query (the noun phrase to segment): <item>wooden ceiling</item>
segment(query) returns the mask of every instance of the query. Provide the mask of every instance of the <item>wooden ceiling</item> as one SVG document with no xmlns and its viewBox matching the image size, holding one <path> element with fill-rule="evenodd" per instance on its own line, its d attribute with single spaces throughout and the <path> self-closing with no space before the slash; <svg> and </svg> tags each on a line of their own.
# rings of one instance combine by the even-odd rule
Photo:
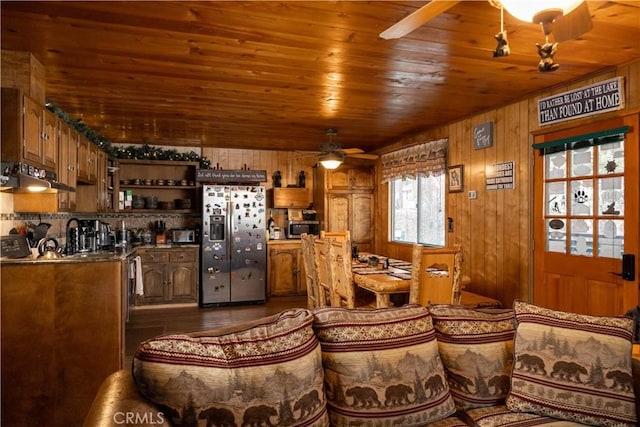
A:
<svg viewBox="0 0 640 427">
<path fill-rule="evenodd" d="M 546 41 L 539 25 L 524 23 L 505 13 L 505 27 L 508 32 L 511 56 L 494 59 L 495 36 L 500 30 L 500 11 L 485 1 L 463 1 L 400 40 L 382 40 L 378 34 L 427 2 L 364 1 L 251 1 L 33 2 L 1 1 L 1 49 L 31 51 L 46 67 L 46 97 L 75 119 L 81 117 L 83 122 L 115 143 L 299 150 L 315 150 L 326 140 L 325 129 L 332 126 L 339 129 L 334 141 L 347 148 L 356 147 L 372 152 L 398 138 L 520 99 L 527 95 L 640 57 L 640 1 L 588 1 L 594 28 L 576 40 L 562 42 L 555 59 L 561 68 L 551 73 L 539 73 L 536 44 Z"/>
</svg>

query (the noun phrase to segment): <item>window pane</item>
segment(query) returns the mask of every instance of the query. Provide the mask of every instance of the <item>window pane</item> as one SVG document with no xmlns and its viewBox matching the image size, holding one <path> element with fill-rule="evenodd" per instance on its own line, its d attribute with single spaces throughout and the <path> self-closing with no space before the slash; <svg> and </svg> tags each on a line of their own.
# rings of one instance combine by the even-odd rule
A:
<svg viewBox="0 0 640 427">
<path fill-rule="evenodd" d="M 565 188 L 566 184 L 563 180 L 563 182 L 555 182 L 547 184 L 546 189 L 547 211 L 547 215 L 566 215 L 566 203 Z"/>
<path fill-rule="evenodd" d="M 403 242 L 416 242 L 417 234 L 417 181 L 413 179 L 406 179 L 404 180 L 394 180 L 392 183 L 393 203 L 392 226 L 392 240 Z"/>
<path fill-rule="evenodd" d="M 444 218 L 444 174 L 437 176 L 419 177 L 420 200 L 419 211 L 419 228 L 418 243 L 437 246 L 444 246 L 445 231 Z"/>
<path fill-rule="evenodd" d="M 599 197 L 599 212 L 603 215 L 624 215 L 624 181 L 622 176 L 617 177 L 598 179 Z"/>
<path fill-rule="evenodd" d="M 571 214 L 578 216 L 589 216 L 593 214 L 593 181 L 589 179 L 584 180 L 572 181 L 571 184 L 572 201 L 571 206 Z"/>
<path fill-rule="evenodd" d="M 391 240 L 400 242 L 415 243 L 437 246 L 445 246 L 445 173 L 437 176 L 421 177 L 417 179 L 408 178 L 403 180 L 394 180 L 390 183 L 392 204 L 391 229 Z"/>
<path fill-rule="evenodd" d="M 577 219 L 573 219 L 571 222 L 571 254 L 587 256 L 593 256 L 593 220 Z"/>
<path fill-rule="evenodd" d="M 624 220 L 600 220 L 598 223 L 599 232 L 598 233 L 598 256 L 605 257 L 616 258 L 621 259 L 622 257 L 624 242 Z"/>
<path fill-rule="evenodd" d="M 598 173 L 602 175 L 613 173 L 624 173 L 624 141 L 619 141 L 617 142 L 611 143 L 598 146 L 599 151 L 598 154 Z"/>
<path fill-rule="evenodd" d="M 545 156 L 545 169 L 546 179 L 562 178 L 566 178 L 566 151 L 563 151 L 554 153 Z"/>
<path fill-rule="evenodd" d="M 558 219 L 547 220 L 547 251 L 552 252 L 566 253 L 566 226 L 565 221 Z"/>
<path fill-rule="evenodd" d="M 575 149 L 571 151 L 572 155 L 572 171 L 571 176 L 575 177 L 578 176 L 587 176 L 593 174 L 593 146 L 587 146 L 587 147 Z"/>
</svg>

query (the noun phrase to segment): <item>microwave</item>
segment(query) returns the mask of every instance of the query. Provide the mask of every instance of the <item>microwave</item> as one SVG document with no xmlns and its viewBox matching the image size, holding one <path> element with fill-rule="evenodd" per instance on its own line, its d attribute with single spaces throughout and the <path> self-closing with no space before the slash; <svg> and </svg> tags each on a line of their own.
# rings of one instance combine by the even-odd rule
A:
<svg viewBox="0 0 640 427">
<path fill-rule="evenodd" d="M 301 235 L 305 233 L 315 235 L 320 235 L 320 222 L 316 220 L 291 220 L 287 222 L 286 233 L 288 239 L 300 239 Z"/>
<path fill-rule="evenodd" d="M 171 232 L 172 242 L 175 244 L 193 244 L 197 243 L 195 229 L 173 229 Z"/>
</svg>

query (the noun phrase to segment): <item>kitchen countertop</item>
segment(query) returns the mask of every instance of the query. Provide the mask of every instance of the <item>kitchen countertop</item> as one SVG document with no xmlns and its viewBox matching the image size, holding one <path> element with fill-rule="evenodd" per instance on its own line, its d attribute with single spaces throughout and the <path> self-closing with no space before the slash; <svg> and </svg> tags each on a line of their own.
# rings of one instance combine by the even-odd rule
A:
<svg viewBox="0 0 640 427">
<path fill-rule="evenodd" d="M 77 254 L 69 256 L 64 256 L 61 258 L 53 259 L 35 258 L 31 255 L 24 258 L 4 258 L 0 260 L 0 264 L 32 264 L 55 263 L 76 263 L 99 262 L 106 262 L 123 261 L 129 256 L 136 253 L 134 252 L 138 249 L 176 248 L 195 247 L 199 247 L 199 244 L 164 244 L 160 245 L 147 245 L 135 246 L 126 250 L 120 249 L 116 251 L 100 251 L 83 254 Z"/>
</svg>

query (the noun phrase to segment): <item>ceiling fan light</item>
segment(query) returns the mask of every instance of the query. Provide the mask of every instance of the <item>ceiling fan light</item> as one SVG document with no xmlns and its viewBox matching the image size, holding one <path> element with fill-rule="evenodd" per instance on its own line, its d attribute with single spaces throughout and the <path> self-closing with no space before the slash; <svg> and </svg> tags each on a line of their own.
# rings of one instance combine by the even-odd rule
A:
<svg viewBox="0 0 640 427">
<path fill-rule="evenodd" d="M 338 153 L 334 152 L 330 152 L 325 154 L 320 157 L 319 161 L 324 168 L 332 170 L 337 168 L 341 164 L 343 160 L 343 156 Z"/>
<path fill-rule="evenodd" d="M 536 23 L 547 22 L 570 12 L 585 0 L 539 0 L 535 1 L 527 0 L 500 0 L 503 6 L 509 14 L 522 21 Z"/>
</svg>

